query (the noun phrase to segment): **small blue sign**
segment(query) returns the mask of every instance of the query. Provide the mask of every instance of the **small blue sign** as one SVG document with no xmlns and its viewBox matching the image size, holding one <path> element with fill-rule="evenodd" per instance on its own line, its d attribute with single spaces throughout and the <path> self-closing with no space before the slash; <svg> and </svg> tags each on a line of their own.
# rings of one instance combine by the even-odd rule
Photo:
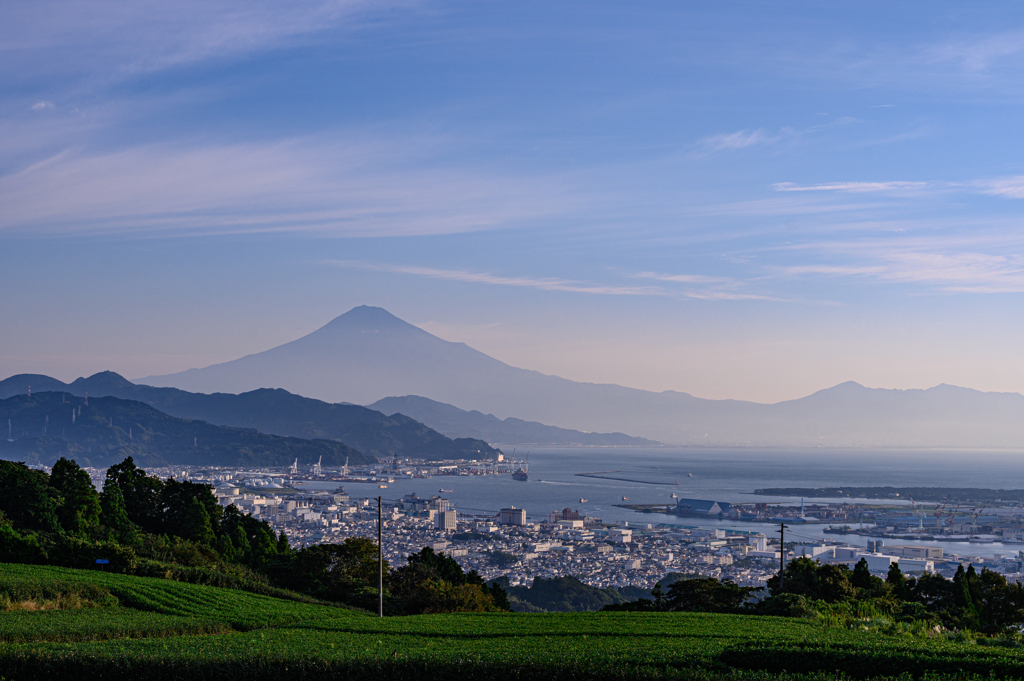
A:
<svg viewBox="0 0 1024 681">
<path fill-rule="evenodd" d="M 98 559 L 94 562 L 99 565 L 104 565 L 109 564 L 109 560 L 107 559 Z"/>
</svg>

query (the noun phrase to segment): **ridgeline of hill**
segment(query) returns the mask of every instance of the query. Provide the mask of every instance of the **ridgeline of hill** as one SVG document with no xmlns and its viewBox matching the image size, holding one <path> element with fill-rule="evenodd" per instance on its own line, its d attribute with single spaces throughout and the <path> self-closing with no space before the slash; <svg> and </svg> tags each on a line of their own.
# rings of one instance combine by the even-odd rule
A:
<svg viewBox="0 0 1024 681">
<path fill-rule="evenodd" d="M 546 425 L 542 423 L 511 417 L 504 419 L 477 411 L 462 410 L 454 406 L 423 397 L 411 395 L 402 397 L 388 397 L 367 406 L 386 413 L 401 412 L 448 436 L 458 435 L 477 438 L 492 443 L 527 445 L 557 445 L 635 447 L 659 447 L 661 443 L 651 440 L 619 433 L 592 433 Z"/>
<path fill-rule="evenodd" d="M 107 371 L 66 384 L 45 375 L 22 374 L 0 381 L 0 398 L 26 393 L 30 385 L 34 391 L 64 391 L 79 396 L 101 397 L 110 396 L 146 403 L 167 414 L 180 418 L 201 420 L 217 425 L 254 429 L 267 434 L 299 438 L 335 440 L 346 444 L 369 456 L 384 459 L 407 456 L 432 460 L 453 459 L 494 458 L 498 451 L 482 440 L 462 437 L 450 438 L 401 413 L 385 414 L 366 407 L 350 404 L 333 404 L 296 395 L 280 389 L 259 389 L 238 395 L 226 393 L 202 394 L 171 388 L 159 388 L 133 383 L 113 372 Z"/>
<path fill-rule="evenodd" d="M 351 464 L 372 463 L 374 459 L 345 444 L 325 439 L 305 439 L 265 434 L 253 429 L 219 426 L 204 421 L 176 418 L 140 402 L 110 397 L 89 397 L 87 406 L 84 399 L 64 392 L 34 392 L 31 396 L 17 395 L 0 401 L 0 424 L 10 423 L 11 441 L 5 432 L 0 442 L 0 457 L 33 463 L 51 464 L 61 457 L 73 459 L 83 466 L 108 467 L 128 457 L 145 466 L 188 465 L 240 466 L 264 467 L 289 465 L 296 459 L 308 466 L 323 457 L 324 466 L 341 466 L 348 458 Z"/>
</svg>

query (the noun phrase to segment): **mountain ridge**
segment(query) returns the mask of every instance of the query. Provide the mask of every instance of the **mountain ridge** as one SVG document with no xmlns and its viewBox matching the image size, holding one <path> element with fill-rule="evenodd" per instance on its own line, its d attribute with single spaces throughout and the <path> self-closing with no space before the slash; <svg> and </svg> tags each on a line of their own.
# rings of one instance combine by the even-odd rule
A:
<svg viewBox="0 0 1024 681">
<path fill-rule="evenodd" d="M 119 462 L 129 455 L 144 465 L 289 466 L 296 458 L 301 464 L 310 465 L 322 459 L 325 466 L 341 466 L 348 460 L 354 464 L 372 463 L 376 460 L 347 445 L 333 440 L 286 437 L 261 433 L 253 429 L 218 426 L 204 421 L 178 418 L 168 415 L 145 403 L 108 396 L 84 398 L 64 392 L 46 391 L 12 396 L 0 401 L 0 420 L 11 420 L 14 440 L 0 439 L 0 456 L 32 463 L 52 464 L 60 456 L 75 459 L 82 466 L 105 467 Z"/>
<path fill-rule="evenodd" d="M 372 457 L 388 459 L 396 455 L 430 459 L 493 458 L 498 452 L 485 442 L 471 438 L 450 438 L 403 414 L 386 415 L 359 405 L 331 404 L 292 394 L 281 389 L 261 389 L 238 395 L 226 393 L 200 394 L 164 387 L 155 387 L 136 384 L 113 372 L 105 371 L 66 384 L 42 375 L 16 375 L 0 382 L 0 398 L 25 393 L 30 380 L 46 379 L 50 385 L 59 384 L 58 388 L 80 397 L 88 393 L 93 397 L 110 396 L 142 402 L 174 417 L 206 421 L 215 425 L 255 429 L 266 434 L 307 439 L 327 439 L 345 443 Z"/>
<path fill-rule="evenodd" d="M 142 379 L 153 385 L 169 385 L 199 392 L 239 392 L 270 387 L 332 402 L 371 404 L 395 395 L 416 395 L 466 411 L 478 411 L 502 419 L 515 418 L 583 432 L 620 432 L 665 443 L 687 445 L 822 446 L 931 446 L 998 448 L 1024 447 L 1024 396 L 1017 393 L 988 393 L 955 386 L 904 391 L 865 387 L 851 380 L 798 399 L 769 404 L 737 400 L 708 400 L 678 391 L 651 392 L 611 384 L 583 383 L 507 365 L 468 346 L 440 339 L 378 308 L 358 306 L 310 334 L 271 349 L 228 362 L 171 375 Z"/>
<path fill-rule="evenodd" d="M 588 446 L 652 447 L 661 447 L 661 443 L 643 438 L 632 437 L 621 433 L 587 433 L 514 418 L 499 419 L 491 414 L 484 414 L 478 411 L 468 411 L 419 396 L 387 397 L 368 406 L 386 413 L 397 411 L 410 416 L 436 430 L 451 437 L 456 433 L 481 439 L 494 444 L 513 445 L 565 445 Z"/>
</svg>

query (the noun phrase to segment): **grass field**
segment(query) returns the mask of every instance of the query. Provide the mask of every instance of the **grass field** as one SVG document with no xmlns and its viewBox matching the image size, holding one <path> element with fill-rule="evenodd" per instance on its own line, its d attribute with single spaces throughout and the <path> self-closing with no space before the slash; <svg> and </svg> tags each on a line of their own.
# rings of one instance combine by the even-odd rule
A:
<svg viewBox="0 0 1024 681">
<path fill-rule="evenodd" d="M 0 611 L 0 677 L 7 679 L 190 679 L 399 679 L 403 681 L 501 679 L 772 679 L 806 675 L 810 678 L 991 678 L 1024 678 L 1024 653 L 1016 649 L 984 647 L 938 639 L 903 638 L 821 625 L 810 620 L 684 613 L 472 614 L 377 618 L 359 611 L 162 580 L 45 567 L 0 565 L 0 593 L 14 594 L 11 603 L 88 591 L 99 605 L 74 609 Z"/>
</svg>

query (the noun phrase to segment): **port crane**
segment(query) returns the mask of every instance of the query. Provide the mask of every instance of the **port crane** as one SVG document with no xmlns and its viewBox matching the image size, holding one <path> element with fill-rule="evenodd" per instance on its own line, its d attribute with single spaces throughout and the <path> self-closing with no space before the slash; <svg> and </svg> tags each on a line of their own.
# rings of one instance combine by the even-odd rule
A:
<svg viewBox="0 0 1024 681">
<path fill-rule="evenodd" d="M 977 519 L 987 506 L 987 502 L 979 508 L 972 509 L 973 516 L 971 530 L 973 534 L 977 533 Z"/>
<path fill-rule="evenodd" d="M 912 494 L 908 493 L 908 497 L 911 503 L 915 513 L 919 518 L 919 531 L 924 532 L 923 519 L 923 514 L 919 509 L 914 499 Z"/>
<path fill-rule="evenodd" d="M 941 503 L 937 505 L 935 512 L 933 514 L 936 519 L 936 525 L 937 529 L 941 532 L 942 526 L 942 517 L 943 511 L 950 499 L 951 495 L 947 495 L 947 496 Z"/>
</svg>

